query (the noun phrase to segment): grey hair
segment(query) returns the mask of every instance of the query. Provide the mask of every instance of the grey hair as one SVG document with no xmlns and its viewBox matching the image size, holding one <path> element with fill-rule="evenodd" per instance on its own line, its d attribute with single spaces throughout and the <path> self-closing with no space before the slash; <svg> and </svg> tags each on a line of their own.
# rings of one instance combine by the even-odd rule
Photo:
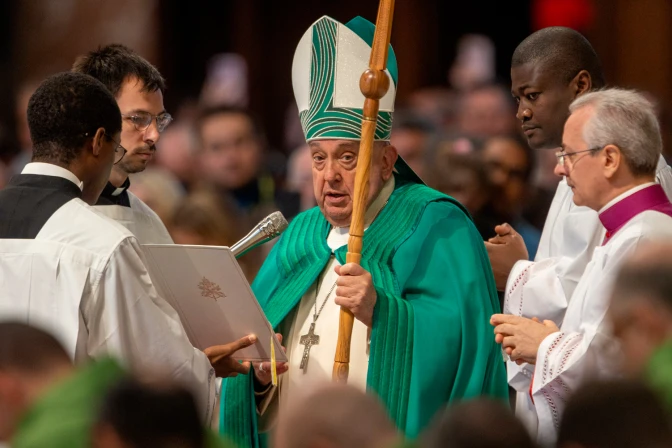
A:
<svg viewBox="0 0 672 448">
<path fill-rule="evenodd" d="M 573 113 L 585 107 L 590 107 L 594 108 L 594 113 L 585 125 L 583 131 L 583 137 L 590 148 L 597 147 L 601 148 L 610 144 L 618 147 L 623 155 L 626 164 L 635 176 L 655 174 L 658 161 L 662 151 L 662 139 L 659 125 L 653 104 L 640 93 L 635 91 L 616 88 L 610 88 L 583 94 L 571 103 L 569 110 Z"/>
</svg>

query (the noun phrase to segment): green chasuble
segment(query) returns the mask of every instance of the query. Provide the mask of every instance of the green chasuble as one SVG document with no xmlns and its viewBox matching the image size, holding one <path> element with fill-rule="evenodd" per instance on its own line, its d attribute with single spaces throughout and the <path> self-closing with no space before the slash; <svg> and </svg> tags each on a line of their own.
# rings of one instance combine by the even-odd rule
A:
<svg viewBox="0 0 672 448">
<path fill-rule="evenodd" d="M 453 199 L 423 185 L 402 182 L 397 175 L 396 187 L 387 204 L 365 233 L 362 254 L 362 266 L 371 273 L 378 297 L 374 311 L 366 389 L 379 396 L 397 425 L 410 438 L 416 437 L 438 410 L 451 402 L 484 395 L 508 400 L 508 393 L 504 365 L 500 348 L 495 342 L 489 321 L 491 314 L 499 312 L 498 299 L 489 261 L 482 241 L 467 212 Z M 270 253 L 253 284 L 253 289 L 271 324 L 277 329 L 325 268 L 331 253 L 326 241 L 330 226 L 317 207 L 297 216 Z M 240 447 L 259 446 L 265 444 L 257 431 L 257 415 L 251 374 L 225 380 L 222 389 L 220 430 Z M 338 261 L 344 265 L 347 245 L 334 252 Z"/>
</svg>

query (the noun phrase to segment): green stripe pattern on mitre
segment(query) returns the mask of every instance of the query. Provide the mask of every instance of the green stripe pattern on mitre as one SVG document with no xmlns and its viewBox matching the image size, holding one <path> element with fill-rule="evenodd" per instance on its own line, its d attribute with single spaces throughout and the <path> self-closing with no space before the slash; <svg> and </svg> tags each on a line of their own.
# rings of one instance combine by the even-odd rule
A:
<svg viewBox="0 0 672 448">
<path fill-rule="evenodd" d="M 348 108 L 334 107 L 333 103 L 336 67 L 337 41 L 337 23 L 331 20 L 324 19 L 317 22 L 313 27 L 310 76 L 310 108 L 300 112 L 300 118 L 306 141 L 317 139 L 340 139 L 359 140 L 361 136 L 361 125 L 363 117 L 363 108 Z M 392 113 L 381 111 L 378 115 L 374 140 L 390 140 L 392 120 Z"/>
</svg>

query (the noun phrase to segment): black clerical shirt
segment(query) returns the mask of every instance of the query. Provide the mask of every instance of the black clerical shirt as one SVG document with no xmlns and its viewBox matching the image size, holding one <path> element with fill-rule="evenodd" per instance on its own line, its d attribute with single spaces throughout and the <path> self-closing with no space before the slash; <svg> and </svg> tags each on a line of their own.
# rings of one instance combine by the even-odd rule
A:
<svg viewBox="0 0 672 448">
<path fill-rule="evenodd" d="M 96 204 L 97 205 L 118 205 L 128 207 L 130 208 L 130 202 L 127 190 L 130 186 L 130 180 L 128 177 L 121 187 L 116 187 L 108 181 Z"/>
</svg>

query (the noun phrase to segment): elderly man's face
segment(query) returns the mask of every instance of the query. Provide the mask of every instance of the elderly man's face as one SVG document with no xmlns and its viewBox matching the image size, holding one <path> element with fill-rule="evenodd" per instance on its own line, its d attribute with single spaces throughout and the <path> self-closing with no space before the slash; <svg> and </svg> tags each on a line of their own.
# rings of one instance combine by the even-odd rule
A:
<svg viewBox="0 0 672 448">
<path fill-rule="evenodd" d="M 326 219 L 334 226 L 341 227 L 350 225 L 353 203 L 357 158 L 359 151 L 359 141 L 343 140 L 316 140 L 309 143 L 312 160 L 313 187 L 316 200 L 319 207 Z M 381 190 L 383 185 L 392 175 L 393 168 L 397 158 L 397 153 L 395 147 L 389 145 L 385 146 L 380 142 L 374 144 L 367 205 L 371 203 Z"/>
<path fill-rule="evenodd" d="M 602 158 L 599 153 L 599 148 L 589 148 L 583 137 L 583 129 L 594 112 L 593 107 L 583 107 L 572 114 L 568 119 L 565 126 L 562 151 L 566 154 L 564 158 L 564 164 L 557 163 L 555 174 L 566 177 L 568 186 L 573 190 L 573 200 L 576 205 L 588 207 L 598 211 L 602 206 L 600 202 L 601 195 L 605 181 L 602 169 Z M 596 149 L 590 153 L 589 149 Z"/>
</svg>

